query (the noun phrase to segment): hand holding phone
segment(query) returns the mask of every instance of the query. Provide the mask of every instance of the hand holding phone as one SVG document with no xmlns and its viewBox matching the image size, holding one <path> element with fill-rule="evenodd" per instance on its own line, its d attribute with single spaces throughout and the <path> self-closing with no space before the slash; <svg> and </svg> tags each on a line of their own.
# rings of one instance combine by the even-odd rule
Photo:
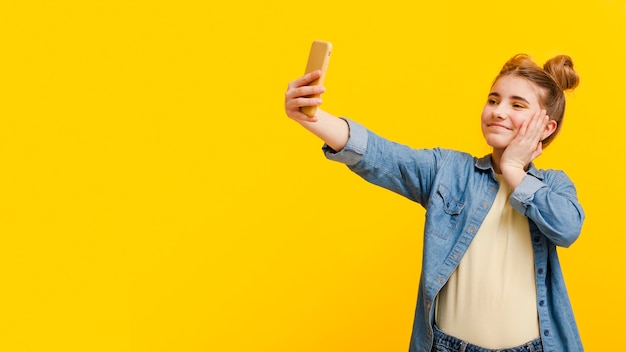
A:
<svg viewBox="0 0 626 352">
<path fill-rule="evenodd" d="M 309 85 L 323 85 L 328 65 L 332 50 L 332 44 L 326 41 L 316 40 L 312 44 L 309 54 L 307 65 L 305 70 L 305 74 L 312 72 L 316 70 L 320 70 L 321 74 L 319 78 L 311 82 Z M 300 107 L 300 111 L 309 116 L 314 116 L 318 107 L 312 106 Z M 320 98 L 319 94 L 308 96 L 314 98 Z"/>
</svg>

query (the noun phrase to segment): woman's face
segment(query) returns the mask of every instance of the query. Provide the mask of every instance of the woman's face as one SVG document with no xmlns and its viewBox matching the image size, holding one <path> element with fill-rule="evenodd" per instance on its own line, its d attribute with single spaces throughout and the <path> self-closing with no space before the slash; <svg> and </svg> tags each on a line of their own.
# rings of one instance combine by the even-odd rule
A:
<svg viewBox="0 0 626 352">
<path fill-rule="evenodd" d="M 511 141 L 517 134 L 523 123 L 531 118 L 536 112 L 540 111 L 541 107 L 539 100 L 540 89 L 525 78 L 511 75 L 507 75 L 499 78 L 492 87 L 489 94 L 481 116 L 481 126 L 483 135 L 488 145 L 496 149 L 503 149 L 507 147 Z"/>
</svg>

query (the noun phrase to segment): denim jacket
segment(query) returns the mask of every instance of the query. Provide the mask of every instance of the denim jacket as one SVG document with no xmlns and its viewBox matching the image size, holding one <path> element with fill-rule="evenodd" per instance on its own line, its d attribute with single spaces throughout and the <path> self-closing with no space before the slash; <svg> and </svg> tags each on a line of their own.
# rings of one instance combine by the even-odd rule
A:
<svg viewBox="0 0 626 352">
<path fill-rule="evenodd" d="M 436 297 L 458 265 L 494 201 L 499 185 L 495 178 L 490 155 L 478 159 L 468 154 L 445 149 L 414 149 L 383 139 L 357 123 L 346 119 L 350 128 L 350 136 L 347 145 L 338 153 L 325 145 L 323 149 L 327 158 L 344 163 L 354 172 L 369 182 L 388 189 L 420 204 L 426 209 L 422 263 L 415 317 L 409 352 L 429 352 L 432 347 Z M 537 305 L 541 339 L 545 352 L 572 352 L 583 351 L 582 345 L 565 285 L 556 246 L 568 247 L 579 237 L 585 213 L 578 202 L 574 185 L 564 172 L 555 170 L 538 170 L 531 164 L 523 181 L 515 188 L 510 197 L 511 206 L 529 219 L 536 273 Z"/>
</svg>

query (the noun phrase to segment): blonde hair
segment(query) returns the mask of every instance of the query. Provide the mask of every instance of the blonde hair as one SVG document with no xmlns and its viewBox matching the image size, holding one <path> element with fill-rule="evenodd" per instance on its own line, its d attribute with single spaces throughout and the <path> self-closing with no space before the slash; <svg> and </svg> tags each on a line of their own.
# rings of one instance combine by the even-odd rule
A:
<svg viewBox="0 0 626 352">
<path fill-rule="evenodd" d="M 539 95 L 541 107 L 545 110 L 550 119 L 556 121 L 557 125 L 556 130 L 542 142 L 544 148 L 556 137 L 562 126 L 566 102 L 564 91 L 573 90 L 579 83 L 579 75 L 574 71 L 572 59 L 566 55 L 559 55 L 550 59 L 544 64 L 542 68 L 537 65 L 531 57 L 525 54 L 519 54 L 514 56 L 505 63 L 494 81 L 494 84 L 500 77 L 511 75 L 525 78 L 541 89 Z"/>
</svg>

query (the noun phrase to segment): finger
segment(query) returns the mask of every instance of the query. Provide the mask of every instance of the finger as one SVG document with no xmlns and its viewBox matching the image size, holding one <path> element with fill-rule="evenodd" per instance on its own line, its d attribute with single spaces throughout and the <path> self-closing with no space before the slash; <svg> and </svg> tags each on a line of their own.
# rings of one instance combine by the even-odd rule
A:
<svg viewBox="0 0 626 352">
<path fill-rule="evenodd" d="M 290 117 L 295 120 L 313 122 L 317 121 L 317 117 L 314 115 L 315 116 L 310 116 L 304 113 L 298 108 L 297 109 L 290 111 L 289 116 Z"/>
<path fill-rule="evenodd" d="M 535 125 L 538 123 L 540 123 L 545 115 L 546 115 L 546 111 L 543 109 L 541 109 L 533 114 L 531 121 L 532 124 Z"/>
<path fill-rule="evenodd" d="M 288 89 L 301 87 L 304 86 L 308 85 L 321 76 L 321 71 L 319 70 L 315 70 L 315 71 L 308 73 L 301 77 L 289 83 L 288 88 Z"/>
<path fill-rule="evenodd" d="M 548 124 L 549 120 L 549 116 L 546 115 L 546 111 L 545 110 L 541 110 L 534 120 L 531 129 L 531 133 L 533 138 L 537 137 L 538 138 L 540 139 Z"/>
<path fill-rule="evenodd" d="M 298 110 L 298 112 L 301 107 L 312 106 L 318 106 L 322 104 L 322 99 L 320 98 L 315 98 L 297 97 L 299 98 L 292 99 L 286 102 L 286 108 L 291 111 L 292 110 Z"/>
<path fill-rule="evenodd" d="M 525 138 L 534 143 L 539 139 L 544 128 L 547 123 L 545 119 L 545 110 L 541 110 L 536 112 L 524 123 L 520 129 L 520 134 Z"/>
<path fill-rule="evenodd" d="M 520 127 L 518 134 L 519 137 L 522 138 L 527 135 L 526 134 L 532 123 L 535 119 L 537 115 L 537 112 L 536 112 L 532 114 L 530 118 L 524 121 Z"/>
<path fill-rule="evenodd" d="M 292 88 L 287 91 L 285 95 L 286 100 L 292 99 L 300 97 L 306 97 L 316 95 L 322 95 L 325 91 L 325 87 L 321 86 L 304 86 L 297 88 Z"/>
</svg>

